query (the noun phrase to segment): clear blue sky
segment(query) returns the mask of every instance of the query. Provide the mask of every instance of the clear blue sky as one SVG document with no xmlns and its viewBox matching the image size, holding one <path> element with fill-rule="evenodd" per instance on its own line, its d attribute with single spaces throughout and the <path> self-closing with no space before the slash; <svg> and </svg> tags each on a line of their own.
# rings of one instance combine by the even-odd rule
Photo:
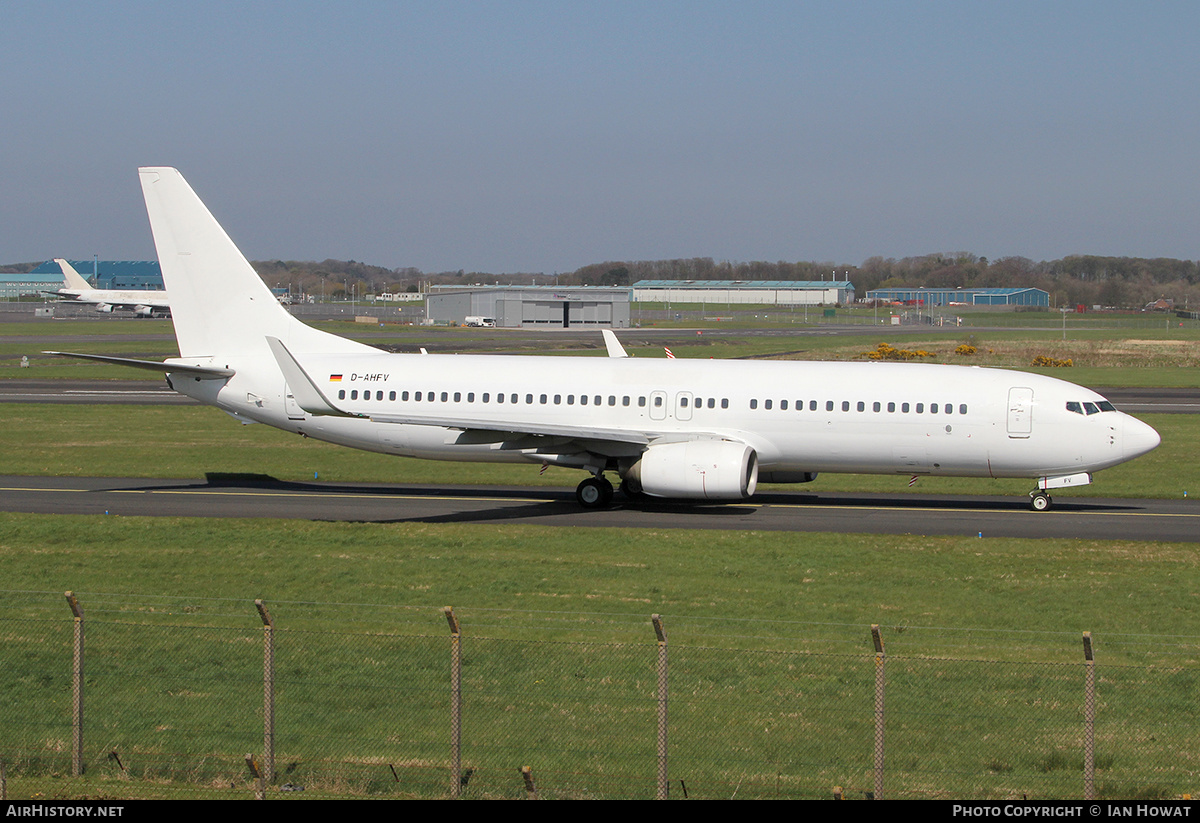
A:
<svg viewBox="0 0 1200 823">
<path fill-rule="evenodd" d="M 959 251 L 1047 260 L 1075 253 L 1200 259 L 1200 4 L 1193 2 L 544 2 L 73 2 L 5 0 L 0 5 L 0 184 L 0 263 L 68 258 L 147 259 L 154 252 L 135 171 L 138 165 L 178 166 L 250 259 L 344 259 L 427 270 L 564 271 L 604 260 L 710 257 L 720 260 L 813 260 L 857 264 L 866 259 Z"/>
</svg>

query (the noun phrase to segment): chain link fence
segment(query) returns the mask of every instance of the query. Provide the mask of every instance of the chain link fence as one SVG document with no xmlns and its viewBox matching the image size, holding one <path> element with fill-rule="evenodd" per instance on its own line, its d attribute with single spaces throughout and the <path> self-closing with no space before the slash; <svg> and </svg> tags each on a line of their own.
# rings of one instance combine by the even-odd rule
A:
<svg viewBox="0 0 1200 823">
<path fill-rule="evenodd" d="M 630 798 L 1180 798 L 1199 788 L 1194 711 L 1200 694 L 1200 638 L 1099 636 L 1079 635 L 710 620 L 683 617 L 202 600 L 82 594 L 0 592 L 0 787 L 8 799 L 69 795 L 76 780 L 81 794 L 111 797 Z"/>
</svg>

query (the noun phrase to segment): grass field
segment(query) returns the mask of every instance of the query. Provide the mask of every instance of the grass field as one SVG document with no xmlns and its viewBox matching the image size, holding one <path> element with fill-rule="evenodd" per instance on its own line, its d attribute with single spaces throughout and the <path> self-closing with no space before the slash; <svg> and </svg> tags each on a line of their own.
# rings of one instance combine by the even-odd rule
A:
<svg viewBox="0 0 1200 823">
<path fill-rule="evenodd" d="M 0 594 L 6 679 L 0 695 L 8 722 L 0 733 L 39 750 L 33 740 L 64 742 L 70 618 L 60 592 L 74 589 L 89 616 L 90 708 L 96 718 L 88 787 L 97 792 L 139 792 L 103 753 L 114 749 L 153 792 L 213 793 L 223 774 L 241 786 L 240 753 L 255 750 L 259 625 L 251 600 L 264 597 L 280 630 L 281 734 L 297 766 L 290 777 L 331 794 L 445 793 L 444 781 L 420 790 L 427 771 L 412 764 L 445 761 L 447 629 L 439 607 L 455 605 L 468 649 L 469 760 L 480 796 L 511 796 L 504 773 L 514 763 L 533 762 L 547 786 L 578 797 L 583 774 L 594 792 L 644 796 L 653 770 L 652 613 L 663 614 L 672 648 L 673 763 L 697 796 L 824 796 L 833 784 L 869 788 L 873 659 L 868 626 L 880 623 L 889 655 L 890 783 L 894 796 L 1078 796 L 1081 630 L 1094 632 L 1103 679 L 1102 774 L 1110 795 L 1179 796 L 1198 775 L 1189 725 L 1170 722 L 1198 697 L 1197 562 L 1195 546 L 1075 541 L 609 530 L 0 515 L 0 558 L 9 590 Z M 60 744 L 10 769 L 10 785 L 64 788 Z M 389 760 L 411 764 L 401 787 L 362 775 Z M 48 697 L 58 722 L 29 730 L 12 719 L 46 714 Z"/>
<path fill-rule="evenodd" d="M 937 645 L 923 645 L 918 628 L 962 627 L 1002 631 L 1063 632 L 1073 645 L 1078 630 L 1149 635 L 1168 625 L 1181 634 L 1200 634 L 1200 579 L 1195 545 L 905 536 L 572 529 L 443 525 L 300 522 L 0 514 L 0 554 L 5 572 L 5 589 L 51 592 L 57 597 L 66 589 L 130 596 L 167 594 L 196 599 L 196 614 L 222 609 L 221 599 L 286 601 L 436 608 L 453 603 L 475 610 L 568 610 L 618 618 L 659 612 L 693 621 L 697 638 L 713 640 L 703 622 L 771 622 L 770 637 L 790 634 L 780 624 L 821 624 L 854 628 L 855 644 L 867 643 L 864 626 L 877 622 L 910 632 L 894 640 L 915 653 L 935 654 Z M 582 627 L 583 635 L 605 640 L 628 639 L 616 622 L 611 628 Z"/>
</svg>

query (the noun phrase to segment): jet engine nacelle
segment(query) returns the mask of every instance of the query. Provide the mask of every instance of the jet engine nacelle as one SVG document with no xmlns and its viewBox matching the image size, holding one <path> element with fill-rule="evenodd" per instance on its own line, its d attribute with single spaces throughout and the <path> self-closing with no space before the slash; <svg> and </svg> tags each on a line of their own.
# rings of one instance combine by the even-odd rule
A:
<svg viewBox="0 0 1200 823">
<path fill-rule="evenodd" d="M 744 499 L 754 494 L 758 479 L 758 462 L 755 450 L 744 443 L 716 440 L 690 441 L 666 443 L 650 446 L 625 474 L 624 479 L 633 489 L 657 497 L 717 500 L 722 499 Z"/>
<path fill-rule="evenodd" d="M 95 310 L 100 312 L 109 313 L 113 312 L 113 306 L 104 303 L 100 303 L 95 306 Z"/>
<path fill-rule="evenodd" d="M 153 316 L 153 307 L 140 305 L 134 308 L 135 313 L 140 316 L 149 317 Z"/>
</svg>

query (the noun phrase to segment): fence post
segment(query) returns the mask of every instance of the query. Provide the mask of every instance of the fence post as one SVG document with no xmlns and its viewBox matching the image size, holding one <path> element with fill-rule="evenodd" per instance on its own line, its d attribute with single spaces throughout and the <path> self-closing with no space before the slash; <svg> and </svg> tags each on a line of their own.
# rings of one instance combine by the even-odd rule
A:
<svg viewBox="0 0 1200 823">
<path fill-rule="evenodd" d="M 264 690 L 264 724 L 263 777 L 266 782 L 273 782 L 275 775 L 274 767 L 275 763 L 274 749 L 275 735 L 275 687 L 274 668 L 275 656 L 273 628 L 273 621 L 261 598 L 253 601 L 264 625 L 264 657 L 263 668 Z"/>
<path fill-rule="evenodd" d="M 526 799 L 531 800 L 538 800 L 535 784 L 532 775 L 532 769 L 528 766 L 522 766 L 521 771 L 526 791 Z"/>
<path fill-rule="evenodd" d="M 1095 714 L 1095 676 L 1093 646 L 1090 632 L 1083 632 L 1083 640 L 1085 660 L 1085 694 L 1084 717 L 1085 725 L 1084 748 L 1084 795 L 1086 800 L 1095 800 L 1094 779 L 1095 775 L 1094 746 Z"/>
<path fill-rule="evenodd" d="M 83 680 L 84 658 L 84 619 L 82 607 L 72 591 L 66 591 L 65 595 L 74 617 L 73 667 L 72 686 L 72 775 L 76 777 L 82 776 L 84 770 L 83 761 L 83 711 L 84 701 Z"/>
<path fill-rule="evenodd" d="M 871 630 L 875 651 L 875 708 L 874 783 L 874 799 L 883 800 L 883 788 L 885 753 L 885 719 L 884 704 L 886 679 L 885 674 L 885 652 L 879 625 L 873 623 Z"/>
<path fill-rule="evenodd" d="M 652 620 L 657 639 L 658 652 L 657 665 L 657 693 L 658 697 L 657 726 L 657 799 L 664 800 L 668 798 L 668 650 L 667 637 L 661 616 L 654 613 Z"/>
<path fill-rule="evenodd" d="M 255 792 L 255 800 L 265 800 L 266 796 L 264 774 L 253 759 L 253 755 L 248 753 L 244 758 L 249 772 L 254 782 Z"/>
<path fill-rule="evenodd" d="M 462 768 L 461 764 L 462 676 L 461 669 L 462 663 L 460 626 L 451 606 L 446 606 L 443 610 L 451 631 L 451 797 L 459 797 L 461 793 Z"/>
</svg>

